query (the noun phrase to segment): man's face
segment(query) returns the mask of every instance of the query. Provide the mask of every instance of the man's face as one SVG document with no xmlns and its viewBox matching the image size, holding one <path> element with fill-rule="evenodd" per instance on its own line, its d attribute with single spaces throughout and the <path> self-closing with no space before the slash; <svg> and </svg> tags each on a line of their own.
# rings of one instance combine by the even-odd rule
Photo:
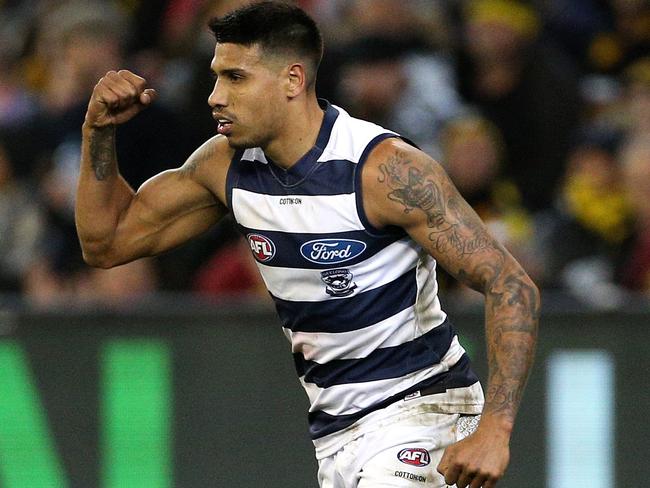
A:
<svg viewBox="0 0 650 488">
<path fill-rule="evenodd" d="M 227 137 L 231 147 L 238 149 L 254 147 L 265 147 L 271 142 L 282 126 L 286 111 L 287 98 L 284 92 L 286 86 L 283 67 L 277 62 L 262 58 L 262 53 L 258 45 L 248 46 L 230 43 L 217 43 L 211 66 L 215 79 L 215 85 L 208 99 L 214 118 L 218 123 L 217 131 Z"/>
</svg>

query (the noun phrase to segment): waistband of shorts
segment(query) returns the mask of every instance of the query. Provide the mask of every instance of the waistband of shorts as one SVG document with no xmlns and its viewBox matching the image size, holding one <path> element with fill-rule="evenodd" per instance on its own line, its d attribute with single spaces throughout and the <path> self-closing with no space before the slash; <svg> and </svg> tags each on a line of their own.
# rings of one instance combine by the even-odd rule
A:
<svg viewBox="0 0 650 488">
<path fill-rule="evenodd" d="M 478 381 L 470 386 L 436 391 L 438 386 L 427 387 L 404 396 L 404 398 L 382 409 L 375 411 L 360 419 L 351 426 L 323 437 L 313 440 L 317 460 L 334 454 L 349 442 L 360 436 L 419 413 L 419 406 L 423 404 L 429 405 L 428 410 L 435 413 L 465 414 L 476 415 L 482 413 L 484 397 L 480 383 Z"/>
</svg>

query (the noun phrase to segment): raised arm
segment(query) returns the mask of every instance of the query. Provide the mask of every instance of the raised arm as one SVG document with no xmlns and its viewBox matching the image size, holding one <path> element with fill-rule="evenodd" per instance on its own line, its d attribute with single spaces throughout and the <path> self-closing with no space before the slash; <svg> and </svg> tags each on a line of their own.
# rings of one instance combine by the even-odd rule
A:
<svg viewBox="0 0 650 488">
<path fill-rule="evenodd" d="M 450 485 L 490 488 L 502 476 L 509 461 L 509 441 L 515 418 L 534 355 L 540 302 L 537 288 L 513 257 L 489 234 L 481 220 L 460 195 L 438 163 L 401 140 L 390 139 L 381 143 L 372 153 L 364 168 L 362 184 L 364 206 L 370 222 L 376 226 L 397 225 L 402 227 L 436 259 L 445 269 L 462 282 L 485 295 L 485 323 L 489 368 L 486 402 L 480 424 L 475 434 L 448 448 L 438 468 Z"/>
<path fill-rule="evenodd" d="M 156 92 L 146 87 L 146 81 L 133 73 L 124 70 L 119 72 L 109 72 L 96 86 L 90 101 L 82 131 L 82 152 L 75 213 L 77 229 L 85 260 L 91 265 L 106 268 L 125 263 L 141 257 L 155 255 L 175 247 L 208 229 L 226 212 L 224 205 L 215 196 L 224 184 L 230 154 L 226 144 L 216 137 L 208 141 L 193 154 L 181 168 L 164 172 L 145 182 L 135 193 L 119 173 L 115 147 L 115 126 L 128 121 L 153 101 Z"/>
</svg>

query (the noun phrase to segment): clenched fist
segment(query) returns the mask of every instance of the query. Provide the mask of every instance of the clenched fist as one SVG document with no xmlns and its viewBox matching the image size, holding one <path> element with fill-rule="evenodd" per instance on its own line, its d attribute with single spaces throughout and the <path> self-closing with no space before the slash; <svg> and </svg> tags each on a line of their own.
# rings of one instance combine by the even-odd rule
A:
<svg viewBox="0 0 650 488">
<path fill-rule="evenodd" d="M 509 450 L 509 440 L 510 434 L 504 432 L 490 424 L 489 418 L 484 415 L 478 428 L 474 433 L 462 440 L 447 447 L 438 466 L 438 472 L 445 477 L 445 482 L 458 488 L 494 488 L 498 480 L 502 477 L 509 462 L 510 455 Z"/>
<path fill-rule="evenodd" d="M 110 71 L 98 82 L 93 91 L 88 107 L 84 123 L 90 127 L 97 128 L 125 123 L 149 105 L 155 98 L 156 94 L 155 90 L 146 87 L 145 79 L 127 70 Z"/>
</svg>

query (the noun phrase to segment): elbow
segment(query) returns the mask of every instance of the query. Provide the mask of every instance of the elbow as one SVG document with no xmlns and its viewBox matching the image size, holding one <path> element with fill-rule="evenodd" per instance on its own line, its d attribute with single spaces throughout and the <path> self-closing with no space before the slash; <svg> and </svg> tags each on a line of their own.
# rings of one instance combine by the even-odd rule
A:
<svg viewBox="0 0 650 488">
<path fill-rule="evenodd" d="M 117 265 L 115 263 L 103 256 L 91 253 L 83 252 L 82 254 L 85 263 L 92 267 L 104 269 L 109 269 Z"/>
<path fill-rule="evenodd" d="M 497 280 L 493 284 L 487 292 L 486 296 L 494 307 L 502 313 L 507 314 L 514 314 L 528 323 L 537 324 L 541 310 L 541 294 L 539 288 L 523 269 L 518 266 L 512 271 L 504 274 Z"/>
<path fill-rule="evenodd" d="M 534 283 L 532 279 L 528 278 L 530 288 L 531 292 L 531 296 L 533 297 L 533 302 L 535 306 L 535 311 L 538 316 L 541 309 L 541 293 L 539 287 Z"/>
<path fill-rule="evenodd" d="M 526 275 L 521 288 L 522 295 L 528 299 L 524 299 L 524 303 L 527 302 L 530 313 L 536 324 L 538 322 L 541 311 L 541 293 L 538 287 L 530 277 Z"/>
<path fill-rule="evenodd" d="M 82 245 L 82 256 L 85 263 L 92 267 L 104 269 L 109 269 L 118 265 L 120 263 L 111 254 L 108 249 L 97 246 L 87 245 Z"/>
</svg>

